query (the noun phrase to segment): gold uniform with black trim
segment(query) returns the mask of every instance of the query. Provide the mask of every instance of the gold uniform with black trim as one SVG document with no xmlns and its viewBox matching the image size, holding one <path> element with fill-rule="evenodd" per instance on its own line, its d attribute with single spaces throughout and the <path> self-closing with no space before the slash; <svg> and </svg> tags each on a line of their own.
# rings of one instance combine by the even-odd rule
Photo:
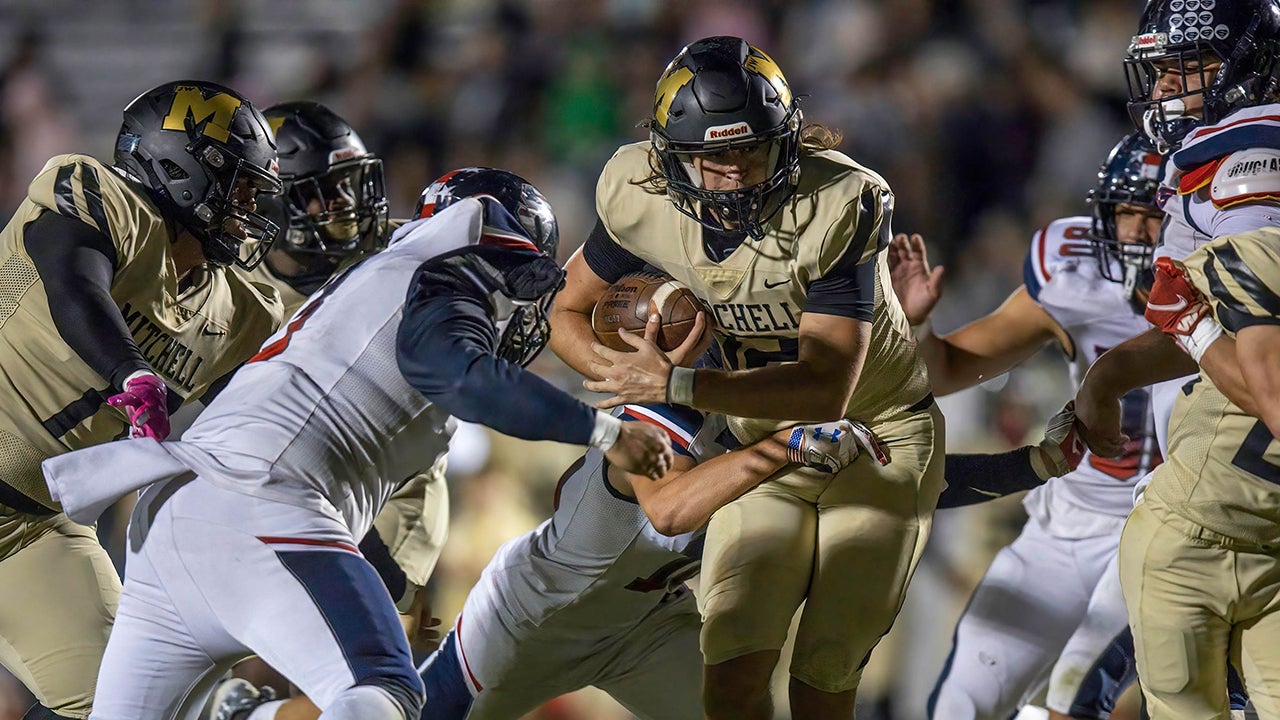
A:
<svg viewBox="0 0 1280 720">
<path fill-rule="evenodd" d="M 1227 717 L 1225 677 L 1229 658 L 1242 669 L 1251 699 L 1261 718 L 1280 718 L 1280 539 L 1280 448 L 1265 424 L 1229 401 L 1203 370 L 1176 398 L 1169 429 L 1169 457 L 1155 472 L 1147 490 L 1126 524 L 1120 547 L 1120 568 L 1140 672 L 1152 719 Z M 1190 279 L 1212 307 L 1216 318 L 1230 337 L 1248 324 L 1280 324 L 1280 229 L 1268 228 L 1216 239 L 1184 258 Z"/>
<path fill-rule="evenodd" d="M 882 467 L 863 457 L 834 477 L 804 468 L 767 481 L 716 513 L 709 526 L 702 568 L 703 653 L 709 665 L 758 651 L 782 649 L 794 611 L 805 601 L 790 674 L 821 691 L 841 692 L 855 688 L 866 657 L 894 620 L 926 539 L 943 481 L 943 421 L 930 395 L 927 372 L 890 285 L 885 245 L 893 196 L 883 179 L 836 151 L 801 152 L 799 186 L 760 240 L 747 239 L 721 263 L 706 257 L 700 224 L 672 207 L 666 195 L 638 183 L 652 174 L 649 141 L 623 146 L 606 165 L 597 185 L 597 213 L 609 236 L 626 250 L 690 287 L 710 308 L 722 354 L 729 370 L 797 360 L 799 328 L 809 283 L 823 276 L 847 252 L 860 252 L 860 262 L 876 261 L 874 314 L 868 355 L 845 416 L 866 423 L 887 446 L 893 461 Z M 730 429 L 741 442 L 750 443 L 793 421 L 729 418 Z"/>
<path fill-rule="evenodd" d="M 199 397 L 212 383 L 250 357 L 281 322 L 281 305 L 274 290 L 253 284 L 233 268 L 210 269 L 202 282 L 181 291 L 169 248 L 176 234 L 141 188 L 90 156 L 72 154 L 53 157 L 30 185 L 29 193 L 0 235 L 0 481 L 52 512 L 33 515 L 0 505 L 0 662 L 46 705 L 67 717 L 88 717 L 98 665 L 114 613 L 120 585 L 112 564 L 91 529 L 69 521 L 50 498 L 39 464 L 47 457 L 127 436 L 129 427 L 124 413 L 104 403 L 112 388 L 64 342 L 50 315 L 50 299 L 24 246 L 24 227 L 46 211 L 82 221 L 110 237 L 118 259 L 110 290 L 140 351 L 173 392 L 184 399 Z"/>
</svg>

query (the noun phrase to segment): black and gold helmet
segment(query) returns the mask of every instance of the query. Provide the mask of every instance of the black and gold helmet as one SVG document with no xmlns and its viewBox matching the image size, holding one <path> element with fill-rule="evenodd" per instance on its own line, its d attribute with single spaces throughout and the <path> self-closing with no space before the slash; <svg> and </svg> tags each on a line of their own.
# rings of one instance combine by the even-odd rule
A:
<svg viewBox="0 0 1280 720">
<path fill-rule="evenodd" d="M 757 238 L 763 237 L 765 226 L 793 195 L 799 179 L 799 158 L 802 115 L 781 70 L 766 53 L 735 36 L 708 37 L 688 45 L 671 61 L 657 84 L 653 118 L 647 123 L 668 193 L 677 209 L 713 229 L 738 228 Z M 764 181 L 733 191 L 706 190 L 692 158 L 767 144 L 767 169 Z M 715 219 L 699 212 L 699 208 L 714 211 Z"/>
<path fill-rule="evenodd" d="M 237 186 L 245 182 L 255 195 L 278 195 L 282 188 L 277 169 L 276 145 L 265 118 L 246 98 L 226 87 L 206 81 L 177 81 L 164 84 L 140 95 L 123 110 L 124 120 L 115 147 L 115 167 L 144 185 L 163 215 L 187 229 L 201 242 L 206 258 L 214 264 L 253 268 L 267 252 L 279 231 L 278 225 L 256 211 L 253 203 L 236 199 Z"/>
<path fill-rule="evenodd" d="M 367 149 L 356 131 L 342 118 L 322 104 L 306 101 L 280 103 L 263 110 L 278 145 L 280 176 L 284 186 L 283 195 L 265 201 L 263 210 L 285 229 L 273 248 L 290 256 L 298 270 L 284 277 L 274 261 L 271 269 L 301 293 L 310 294 L 326 282 L 346 261 L 385 249 L 387 241 L 389 213 L 382 161 Z"/>
</svg>

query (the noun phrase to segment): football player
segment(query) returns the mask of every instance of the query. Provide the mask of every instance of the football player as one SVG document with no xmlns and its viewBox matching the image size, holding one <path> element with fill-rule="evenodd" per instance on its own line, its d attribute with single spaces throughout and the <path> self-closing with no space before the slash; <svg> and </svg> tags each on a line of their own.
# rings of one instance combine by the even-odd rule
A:
<svg viewBox="0 0 1280 720">
<path fill-rule="evenodd" d="M 702 572 L 706 707 L 708 718 L 772 718 L 769 680 L 796 610 L 805 603 L 790 670 L 792 713 L 802 718 L 849 717 L 864 660 L 893 623 L 931 526 L 932 512 L 943 483 L 943 424 L 903 313 L 888 288 L 887 256 L 893 195 L 882 178 L 833 149 L 836 139 L 829 130 L 805 124 L 795 97 L 773 59 L 737 37 L 709 37 L 679 52 L 657 84 L 650 140 L 620 147 L 600 175 L 596 194 L 597 224 L 583 248 L 567 262 L 567 286 L 552 315 L 554 351 L 588 378 L 587 388 L 616 395 L 605 404 L 670 402 L 724 414 L 736 440 L 748 445 L 794 423 L 857 419 L 884 441 L 891 464 L 857 463 L 830 477 L 802 467 L 766 481 L 718 511 L 709 525 Z M 593 343 L 590 310 L 610 283 L 649 263 L 693 289 L 710 306 L 726 370 L 682 367 L 637 334 L 626 335 L 640 351 L 618 353 Z"/>
<path fill-rule="evenodd" d="M 99 678 L 95 720 L 182 716 L 202 707 L 208 687 L 229 664 L 255 653 L 297 685 L 330 719 L 407 720 L 421 712 L 422 690 L 396 610 L 376 573 L 355 547 L 385 502 L 406 477 L 431 464 L 447 449 L 452 415 L 528 439 L 549 439 L 598 447 L 613 464 L 656 479 L 666 472 L 672 455 L 664 434 L 592 409 L 523 369 L 546 344 L 545 312 L 564 277 L 553 259 L 559 235 L 550 206 L 534 187 L 506 171 L 472 167 L 451 173 L 424 190 L 420 219 L 399 229 L 390 246 L 326 285 L 244 365 L 178 442 L 134 441 L 84 450 L 47 461 L 45 475 L 71 517 L 88 520 L 122 493 L 143 490 L 132 519 L 124 590 Z"/>
<path fill-rule="evenodd" d="M 958 622 L 950 655 L 929 701 L 930 718 L 1004 720 L 1043 688 L 1058 657 L 1077 628 L 1109 622 L 1104 639 L 1078 673 L 1063 684 L 1080 683 L 1087 669 L 1127 624 L 1123 611 L 1099 618 L 1086 611 L 1105 596 L 1122 527 L 1131 508 L 1133 486 L 1159 458 L 1152 433 L 1149 395 L 1143 388 L 1124 397 L 1125 426 L 1132 440 L 1119 460 L 1089 455 L 1076 471 L 1030 492 L 1023 502 L 1030 518 L 1017 539 L 997 555 Z M 1145 330 L 1148 322 L 1134 309 L 1144 307 L 1153 247 L 1159 234 L 1162 215 L 1155 203 L 1161 158 L 1147 139 L 1135 132 L 1118 142 L 1100 168 L 1098 185 L 1088 194 L 1093 215 L 1059 218 L 1034 234 L 1024 267 L 1024 283 L 997 310 L 943 337 L 925 333 L 920 344 L 935 392 L 946 395 L 1007 372 L 1047 343 L 1055 343 L 1071 361 L 1071 374 L 1076 381 L 1099 353 Z M 922 238 L 897 236 L 890 250 L 894 287 L 912 324 L 923 324 L 938 298 L 937 273 L 929 271 Z M 1097 704 L 1114 703 L 1110 686 Z"/>
<path fill-rule="evenodd" d="M 702 720 L 700 620 L 685 581 L 698 573 L 707 521 L 716 510 L 793 462 L 836 473 L 865 453 L 872 463 L 881 450 L 867 428 L 847 420 L 780 430 L 750 446 L 726 452 L 725 418 L 670 404 L 626 405 L 616 411 L 623 420 L 654 424 L 667 432 L 676 456 L 670 471 L 656 483 L 608 465 L 594 449 L 567 469 L 556 489 L 556 513 L 536 530 L 505 544 L 488 565 L 443 645 L 421 667 L 429 699 L 421 720 L 482 720 L 523 717 L 551 698 L 592 685 L 604 690 L 644 720 Z M 1042 445 L 1003 454 L 947 457 L 948 487 L 939 505 L 956 506 L 989 500 L 1068 471 L 1082 456 L 1073 451 L 1072 414 L 1068 409 L 1051 420 Z"/>
<path fill-rule="evenodd" d="M 406 221 L 389 219 L 382 161 L 368 150 L 354 129 L 332 110 L 312 101 L 279 103 L 262 111 L 275 133 L 283 193 L 263 203 L 262 210 L 283 228 L 281 237 L 249 277 L 277 288 L 284 303 L 284 316 L 290 319 L 312 294 L 335 274 L 368 255 L 385 248 L 390 233 Z M 430 621 L 428 599 L 416 597 L 435 567 L 448 533 L 449 509 L 443 456 L 428 471 L 417 474 L 392 496 L 358 547 L 377 570 L 408 623 L 419 627 Z M 215 688 L 212 716 L 260 703 L 260 691 L 243 679 L 230 679 Z M 291 712 L 317 717 L 320 711 L 303 698 L 295 698 Z M 250 669 L 242 665 L 235 670 L 239 675 Z"/>
<path fill-rule="evenodd" d="M 170 82 L 143 93 L 126 107 L 111 166 L 81 153 L 51 158 L 0 236 L 0 442 L 0 662 L 38 698 L 26 718 L 86 718 L 90 713 L 98 669 L 121 589 L 112 564 L 90 527 L 69 520 L 46 487 L 39 463 L 46 458 L 132 434 L 162 439 L 168 434 L 168 412 L 185 401 L 209 396 L 279 325 L 281 310 L 276 292 L 251 282 L 240 271 L 256 262 L 279 228 L 255 209 L 258 195 L 280 192 L 275 145 L 264 117 L 248 100 L 231 89 L 203 81 Z"/>
<path fill-rule="evenodd" d="M 1168 431 L 1169 461 L 1156 470 L 1127 523 L 1120 544 L 1121 581 L 1134 639 L 1139 676 L 1153 718 L 1210 718 L 1227 714 L 1227 664 L 1239 668 L 1260 717 L 1280 717 L 1280 673 L 1273 588 L 1280 582 L 1280 471 L 1280 452 L 1272 439 L 1280 432 L 1277 319 L 1280 264 L 1275 253 L 1280 195 L 1280 144 L 1277 140 L 1277 53 L 1280 49 L 1280 1 L 1256 0 L 1211 4 L 1190 13 L 1182 0 L 1154 0 L 1148 4 L 1125 63 L 1130 76 L 1131 112 L 1149 134 L 1173 152 L 1160 196 L 1167 219 L 1146 315 L 1156 327 L 1100 357 L 1080 389 L 1081 423 L 1095 451 L 1111 454 L 1126 438 L 1116 422 L 1115 398 L 1135 385 L 1172 380 L 1155 396 L 1157 423 Z"/>
</svg>

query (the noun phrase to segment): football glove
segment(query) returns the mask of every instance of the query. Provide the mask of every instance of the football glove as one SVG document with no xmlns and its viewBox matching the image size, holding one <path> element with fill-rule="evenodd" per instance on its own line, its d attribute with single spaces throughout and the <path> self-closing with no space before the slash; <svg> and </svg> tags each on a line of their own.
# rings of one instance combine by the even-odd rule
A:
<svg viewBox="0 0 1280 720">
<path fill-rule="evenodd" d="M 108 404 L 124 411 L 131 427 L 131 438 L 149 437 L 161 442 L 169 435 L 170 425 L 167 407 L 167 389 L 163 380 L 155 374 L 148 372 L 138 372 L 131 376 L 124 382 L 124 391 L 107 399 Z"/>
<path fill-rule="evenodd" d="M 1146 319 L 1176 341 L 1198 363 L 1206 350 L 1222 333 L 1222 328 L 1213 318 L 1210 308 L 1201 295 L 1191 283 L 1182 264 L 1166 257 L 1156 259 L 1153 269 L 1154 279 L 1144 314 Z"/>
<path fill-rule="evenodd" d="M 888 456 L 880 443 L 865 425 L 845 419 L 834 422 L 799 426 L 792 429 L 788 445 L 788 455 L 791 462 L 834 474 L 853 462 L 863 449 L 868 452 L 876 463 L 883 465 L 888 464 Z"/>
<path fill-rule="evenodd" d="M 1076 469 L 1082 460 L 1086 449 L 1075 428 L 1074 401 L 1069 401 L 1063 409 L 1048 421 L 1043 439 L 1031 454 L 1031 464 L 1038 477 L 1043 481 L 1064 475 Z"/>
</svg>

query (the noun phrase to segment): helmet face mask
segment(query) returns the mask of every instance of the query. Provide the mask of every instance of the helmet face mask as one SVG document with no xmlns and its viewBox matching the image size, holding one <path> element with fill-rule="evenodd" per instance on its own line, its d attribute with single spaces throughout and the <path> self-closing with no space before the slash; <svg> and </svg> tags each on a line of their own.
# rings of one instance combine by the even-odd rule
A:
<svg viewBox="0 0 1280 720">
<path fill-rule="evenodd" d="M 385 246 L 389 209 L 385 190 L 382 160 L 375 158 L 365 158 L 338 164 L 322 174 L 291 179 L 286 178 L 287 189 L 284 197 L 288 219 L 288 231 L 282 246 L 292 252 L 344 258 L 356 253 L 374 252 Z"/>
<path fill-rule="evenodd" d="M 1097 185 L 1088 193 L 1087 202 L 1091 208 L 1092 221 L 1088 238 L 1093 247 L 1100 273 L 1106 280 L 1124 284 L 1126 298 L 1132 299 L 1136 293 L 1149 289 L 1155 238 L 1149 243 L 1123 241 L 1119 232 L 1116 217 L 1119 206 L 1123 205 L 1153 214 L 1160 214 L 1156 199 L 1160 181 L 1161 159 L 1154 147 L 1142 134 L 1134 132 L 1122 139 L 1111 151 L 1099 170 Z"/>
<path fill-rule="evenodd" d="M 666 190 L 677 210 L 714 230 L 740 230 L 757 239 L 764 237 L 766 226 L 789 201 L 799 181 L 800 136 L 804 118 L 781 72 L 770 57 L 738 37 L 709 37 L 687 46 L 668 66 L 657 85 L 654 116 L 647 124 Z M 759 156 L 765 159 L 762 179 L 743 187 L 731 189 L 707 189 L 696 158 L 718 159 L 726 154 L 744 155 L 762 146 L 768 149 Z"/>
<path fill-rule="evenodd" d="M 534 361 L 548 343 L 550 337 L 549 312 L 556 292 L 551 292 L 533 302 L 517 306 L 508 320 L 499 341 L 497 355 L 506 361 L 526 367 Z"/>
<path fill-rule="evenodd" d="M 279 148 L 280 172 L 285 188 L 283 196 L 272 210 L 287 229 L 283 241 L 276 245 L 305 270 L 292 280 L 326 280 L 343 261 L 361 255 L 376 252 L 386 247 L 389 215 L 382 161 L 367 150 L 362 140 L 348 123 L 325 106 L 307 101 L 281 103 L 266 109 L 264 114 L 274 130 Z"/>
<path fill-rule="evenodd" d="M 1136 128 L 1145 131 L 1163 152 L 1176 148 L 1189 131 L 1201 124 L 1213 124 L 1237 109 L 1274 101 L 1279 86 L 1277 51 L 1280 47 L 1280 0 L 1151 0 L 1144 11 L 1138 34 L 1133 37 L 1125 62 L 1130 97 L 1129 112 Z M 1162 72 L 1176 73 L 1181 79 L 1181 91 L 1158 98 L 1154 97 Z"/>
<path fill-rule="evenodd" d="M 164 216 L 185 228 L 200 241 L 206 259 L 214 265 L 237 265 L 249 269 L 259 263 L 279 232 L 279 224 L 256 210 L 256 197 L 280 194 L 282 187 L 276 168 L 275 144 L 263 115 L 244 98 L 226 87 L 202 81 L 183 81 L 164 84 L 138 97 L 124 110 L 124 122 L 116 142 L 115 164 L 122 172 L 143 184 Z"/>
</svg>

